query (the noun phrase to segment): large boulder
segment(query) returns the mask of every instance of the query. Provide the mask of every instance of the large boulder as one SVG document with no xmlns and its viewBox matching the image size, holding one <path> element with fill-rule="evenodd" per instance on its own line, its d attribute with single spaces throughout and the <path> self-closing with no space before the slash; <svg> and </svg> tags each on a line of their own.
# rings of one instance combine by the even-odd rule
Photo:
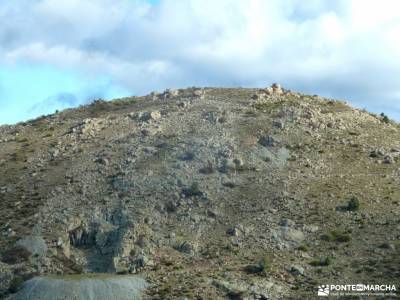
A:
<svg viewBox="0 0 400 300">
<path fill-rule="evenodd" d="M 65 276 L 43 277 L 36 277 L 24 283 L 20 290 L 9 298 L 11 300 L 28 300 L 32 299 L 49 300 L 107 300 L 111 299 L 122 300 L 133 300 L 141 298 L 141 291 L 148 285 L 144 280 L 138 277 L 130 276 L 116 276 L 103 274 L 105 275 L 83 275 Z"/>
</svg>

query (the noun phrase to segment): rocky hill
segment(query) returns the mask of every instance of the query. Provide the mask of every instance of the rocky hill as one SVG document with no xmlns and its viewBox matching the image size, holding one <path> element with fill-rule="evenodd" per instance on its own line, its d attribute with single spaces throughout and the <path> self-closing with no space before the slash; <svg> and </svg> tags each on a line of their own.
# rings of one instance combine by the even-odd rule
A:
<svg viewBox="0 0 400 300">
<path fill-rule="evenodd" d="M 16 125 L 0 127 L 0 295 L 17 299 L 53 299 L 55 289 L 61 298 L 73 290 L 83 299 L 109 299 L 111 290 L 114 299 L 127 299 L 141 289 L 144 299 L 316 299 L 318 284 L 395 284 L 400 290 L 400 126 L 387 118 L 352 108 L 344 102 L 296 93 L 275 85 L 263 89 L 192 88 L 154 93 L 147 96 L 118 99 L 110 102 L 96 101 L 90 105 L 64 111 Z"/>
</svg>

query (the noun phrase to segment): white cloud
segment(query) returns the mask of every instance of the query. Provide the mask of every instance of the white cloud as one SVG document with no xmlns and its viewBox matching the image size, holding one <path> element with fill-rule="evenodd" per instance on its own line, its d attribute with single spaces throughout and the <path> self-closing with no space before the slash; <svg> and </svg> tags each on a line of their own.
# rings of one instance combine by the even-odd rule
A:
<svg viewBox="0 0 400 300">
<path fill-rule="evenodd" d="M 163 0 L 156 6 L 140 0 L 38 0 L 32 1 L 20 0 L 0 4 L 0 62 L 31 62 L 109 76 L 135 93 L 145 93 L 151 90 L 196 85 L 218 86 L 222 85 L 261 86 L 278 80 L 290 88 L 350 99 L 359 105 L 388 111 L 400 118 L 400 38 L 400 3 L 396 0 L 367 1 L 355 0 L 326 1 L 322 0 L 189 0 L 185 1 Z"/>
</svg>

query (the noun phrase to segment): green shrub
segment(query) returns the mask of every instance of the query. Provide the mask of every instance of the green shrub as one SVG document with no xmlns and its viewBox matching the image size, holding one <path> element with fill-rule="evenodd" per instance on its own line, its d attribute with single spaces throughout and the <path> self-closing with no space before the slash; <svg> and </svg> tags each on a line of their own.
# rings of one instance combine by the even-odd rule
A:
<svg viewBox="0 0 400 300">
<path fill-rule="evenodd" d="M 174 249 L 182 253 L 188 254 L 192 254 L 194 253 L 194 249 L 193 245 L 189 242 L 184 240 L 179 239 L 175 241 L 172 246 Z"/>
<path fill-rule="evenodd" d="M 9 292 L 13 293 L 17 292 L 21 285 L 23 284 L 24 280 L 21 276 L 15 276 L 11 281 L 8 289 L 9 291 Z"/>
<path fill-rule="evenodd" d="M 351 238 L 350 234 L 341 230 L 337 229 L 335 230 L 333 230 L 327 234 L 322 235 L 321 238 L 323 240 L 327 241 L 344 242 L 348 242 L 352 239 Z"/>
<path fill-rule="evenodd" d="M 270 256 L 271 255 L 266 255 L 260 260 L 259 264 L 259 268 L 260 272 L 267 272 L 271 269 L 272 259 Z"/>
<path fill-rule="evenodd" d="M 297 248 L 300 252 L 301 251 L 305 252 L 309 251 L 309 247 L 307 245 L 303 244 L 301 245 Z"/>
<path fill-rule="evenodd" d="M 198 183 L 197 182 L 193 182 L 190 187 L 185 188 L 183 189 L 183 193 L 185 196 L 185 197 L 202 196 L 203 194 L 200 189 L 200 187 Z"/>
<path fill-rule="evenodd" d="M 383 113 L 381 113 L 382 121 L 382 122 L 387 124 L 390 123 L 390 120 L 388 116 Z"/>
<path fill-rule="evenodd" d="M 349 201 L 347 207 L 348 210 L 351 211 L 355 211 L 359 210 L 360 206 L 360 203 L 357 197 L 352 197 Z"/>
<path fill-rule="evenodd" d="M 310 262 L 310 265 L 315 266 L 328 266 L 332 264 L 332 258 L 328 257 L 324 257 L 324 258 L 317 259 Z"/>
<path fill-rule="evenodd" d="M 245 267 L 245 271 L 252 274 L 264 274 L 268 272 L 271 269 L 272 259 L 270 255 L 266 255 L 255 265 L 249 265 Z"/>
<path fill-rule="evenodd" d="M 335 237 L 335 241 L 338 242 L 349 242 L 351 240 L 351 236 L 348 234 L 344 233 L 340 233 L 334 236 Z"/>
</svg>

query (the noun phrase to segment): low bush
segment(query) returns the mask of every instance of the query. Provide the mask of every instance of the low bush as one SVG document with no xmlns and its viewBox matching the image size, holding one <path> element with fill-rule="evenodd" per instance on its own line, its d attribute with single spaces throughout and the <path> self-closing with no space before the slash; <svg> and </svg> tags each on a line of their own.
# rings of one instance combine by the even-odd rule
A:
<svg viewBox="0 0 400 300">
<path fill-rule="evenodd" d="M 24 282 L 24 279 L 20 276 L 15 276 L 11 281 L 8 289 L 10 293 L 14 293 L 18 291 L 18 290 Z"/>
<path fill-rule="evenodd" d="M 358 211 L 360 208 L 360 203 L 357 197 L 352 197 L 349 201 L 347 207 L 348 210 L 351 211 Z"/>
<path fill-rule="evenodd" d="M 313 260 L 310 262 L 310 265 L 315 266 L 328 266 L 332 264 L 332 258 L 328 257 L 324 257 L 319 259 Z"/>
<path fill-rule="evenodd" d="M 351 240 L 351 235 L 348 233 L 342 230 L 337 229 L 331 231 L 327 234 L 322 235 L 321 238 L 323 240 L 328 241 L 341 242 L 339 243 L 348 242 Z"/>
</svg>

